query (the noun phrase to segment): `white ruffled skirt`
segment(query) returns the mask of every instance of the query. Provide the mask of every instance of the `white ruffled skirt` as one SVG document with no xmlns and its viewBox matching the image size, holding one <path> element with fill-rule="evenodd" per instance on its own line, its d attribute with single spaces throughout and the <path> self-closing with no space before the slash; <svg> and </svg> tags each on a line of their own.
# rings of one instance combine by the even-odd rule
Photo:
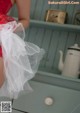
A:
<svg viewBox="0 0 80 113">
<path fill-rule="evenodd" d="M 0 89 L 0 96 L 7 97 L 11 99 L 17 99 L 18 97 L 19 96 L 25 93 L 32 91 L 32 89 L 29 84 L 28 81 L 34 77 L 39 65 L 40 61 L 42 58 L 44 54 L 44 50 L 39 48 L 38 46 L 32 43 L 31 43 L 24 41 L 25 35 L 25 31 L 21 23 L 16 24 L 18 23 L 15 21 L 11 21 L 13 22 L 9 22 L 6 24 L 1 24 L 0 27 L 0 42 L 2 49 L 3 58 L 4 64 L 4 69 L 5 81 L 3 85 Z"/>
</svg>

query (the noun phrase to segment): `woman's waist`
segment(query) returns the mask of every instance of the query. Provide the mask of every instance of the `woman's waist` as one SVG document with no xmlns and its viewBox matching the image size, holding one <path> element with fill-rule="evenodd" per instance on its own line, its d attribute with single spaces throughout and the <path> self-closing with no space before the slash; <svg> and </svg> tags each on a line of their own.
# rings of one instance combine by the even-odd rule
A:
<svg viewBox="0 0 80 113">
<path fill-rule="evenodd" d="M 12 17 L 8 15 L 1 13 L 0 14 L 0 24 L 4 24 L 8 22 L 14 21 L 16 20 Z"/>
</svg>

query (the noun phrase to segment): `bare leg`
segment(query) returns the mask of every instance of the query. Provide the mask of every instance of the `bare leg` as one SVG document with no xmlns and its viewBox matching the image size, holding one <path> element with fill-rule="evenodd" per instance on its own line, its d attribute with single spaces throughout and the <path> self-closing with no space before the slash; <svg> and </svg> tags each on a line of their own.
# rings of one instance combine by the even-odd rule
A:
<svg viewBox="0 0 80 113">
<path fill-rule="evenodd" d="M 0 88 L 1 88 L 4 82 L 5 78 L 3 72 L 4 65 L 3 62 L 3 57 L 0 57 Z"/>
</svg>

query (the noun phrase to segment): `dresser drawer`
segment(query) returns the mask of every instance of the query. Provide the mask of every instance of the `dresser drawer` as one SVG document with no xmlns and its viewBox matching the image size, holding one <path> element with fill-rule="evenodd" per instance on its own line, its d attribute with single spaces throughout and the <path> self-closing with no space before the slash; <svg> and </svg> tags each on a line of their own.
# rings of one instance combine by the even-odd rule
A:
<svg viewBox="0 0 80 113">
<path fill-rule="evenodd" d="M 71 113 L 72 110 L 79 104 L 80 104 L 80 92 L 78 91 L 73 90 L 65 88 L 55 86 L 47 84 L 37 82 L 33 81 L 30 82 L 30 83 L 32 87 L 35 90 L 31 93 L 29 93 L 25 95 L 20 97 L 16 100 L 14 100 L 13 106 L 14 108 L 29 112 L 30 113 Z"/>
</svg>

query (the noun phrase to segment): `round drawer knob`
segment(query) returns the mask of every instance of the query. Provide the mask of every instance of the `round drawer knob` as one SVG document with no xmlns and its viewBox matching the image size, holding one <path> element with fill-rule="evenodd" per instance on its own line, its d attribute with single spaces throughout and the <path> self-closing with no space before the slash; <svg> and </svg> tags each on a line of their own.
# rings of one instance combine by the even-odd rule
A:
<svg viewBox="0 0 80 113">
<path fill-rule="evenodd" d="M 53 98 L 49 97 L 46 97 L 45 100 L 45 104 L 49 106 L 53 104 Z"/>
</svg>

